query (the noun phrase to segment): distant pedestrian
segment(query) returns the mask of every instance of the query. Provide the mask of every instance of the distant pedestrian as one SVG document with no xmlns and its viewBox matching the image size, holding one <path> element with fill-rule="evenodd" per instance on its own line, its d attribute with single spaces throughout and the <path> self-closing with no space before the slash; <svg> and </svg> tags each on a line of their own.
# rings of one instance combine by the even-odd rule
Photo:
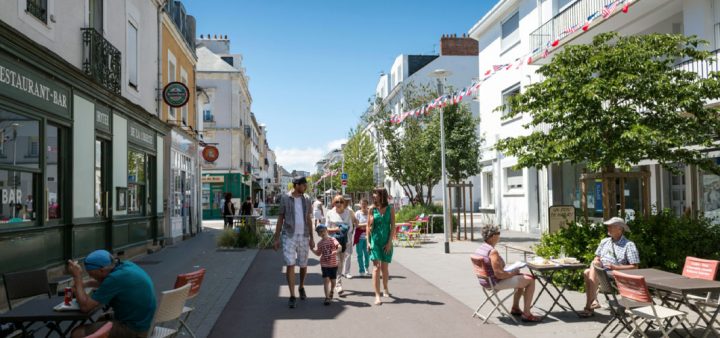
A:
<svg viewBox="0 0 720 338">
<path fill-rule="evenodd" d="M 241 215 L 244 216 L 251 216 L 253 212 L 253 206 L 251 197 L 247 197 L 245 201 L 241 206 Z"/>
<path fill-rule="evenodd" d="M 224 196 L 224 202 L 222 206 L 222 213 L 224 221 L 224 228 L 232 228 L 233 222 L 233 217 L 236 211 L 234 205 L 232 201 L 232 195 L 230 192 L 226 192 Z"/>
<path fill-rule="evenodd" d="M 368 219 L 368 229 L 369 237 L 368 248 L 370 252 L 370 258 L 373 263 L 373 269 L 372 276 L 375 294 L 375 305 L 383 304 L 380 295 L 379 274 L 382 273 L 382 278 L 384 290 L 383 297 L 391 297 L 388 286 L 389 274 L 389 264 L 392 260 L 393 248 L 392 240 L 395 234 L 395 215 L 394 211 L 388 202 L 388 193 L 386 189 L 381 187 L 374 190 L 373 194 L 374 204 Z"/>
<path fill-rule="evenodd" d="M 368 202 L 366 198 L 362 198 L 360 202 L 360 210 L 356 211 L 355 216 L 358 222 L 353 240 L 356 248 L 359 271 L 359 276 L 364 276 L 368 275 L 369 267 L 369 253 L 367 243 L 367 237 L 366 233 L 367 227 L 369 209 L 368 208 Z"/>
<path fill-rule="evenodd" d="M 340 273 L 336 287 L 337 294 L 343 293 L 342 282 L 342 278 L 352 278 L 349 272 L 351 262 L 352 246 L 351 238 L 353 238 L 354 230 L 357 221 L 349 208 L 347 208 L 347 202 L 342 195 L 336 195 L 333 199 L 333 208 L 327 212 L 326 220 L 329 233 L 338 240 L 341 246 L 341 251 L 337 253 L 339 262 L 338 269 Z"/>
<path fill-rule="evenodd" d="M 324 212 L 323 208 L 324 208 L 322 200 L 322 196 L 318 195 L 313 203 L 313 215 L 314 221 L 316 226 L 320 224 L 323 224 L 325 220 Z"/>
<path fill-rule="evenodd" d="M 338 269 L 338 261 L 337 256 L 341 246 L 335 238 L 329 236 L 327 227 L 321 224 L 316 227 L 316 231 L 321 238 L 317 244 L 317 248 L 311 250 L 318 256 L 320 256 L 320 262 L 322 274 L 325 296 L 324 305 L 330 305 L 333 295 L 333 291 L 335 287 Z"/>
<path fill-rule="evenodd" d="M 293 190 L 281 198 L 280 202 L 278 219 L 274 236 L 274 250 L 278 250 L 282 244 L 284 260 L 286 265 L 286 276 L 290 292 L 289 307 L 294 309 L 296 305 L 295 288 L 295 265 L 299 265 L 300 269 L 299 294 L 301 300 L 306 300 L 304 285 L 307 272 L 308 253 L 310 249 L 315 247 L 312 231 L 311 212 L 311 201 L 305 194 L 307 187 L 307 181 L 305 177 L 298 177 L 293 182 Z"/>
</svg>

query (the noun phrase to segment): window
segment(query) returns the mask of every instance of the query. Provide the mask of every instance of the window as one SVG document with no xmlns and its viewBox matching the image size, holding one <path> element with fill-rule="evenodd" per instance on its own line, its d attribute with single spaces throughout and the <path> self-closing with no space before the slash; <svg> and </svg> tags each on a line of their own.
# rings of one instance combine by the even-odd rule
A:
<svg viewBox="0 0 720 338">
<path fill-rule="evenodd" d="M 62 167 L 61 144 L 61 130 L 56 126 L 52 125 L 48 125 L 46 129 L 46 178 L 47 176 L 46 188 L 47 218 L 51 220 L 61 218 L 61 205 L 62 197 L 60 188 L 61 188 Z"/>
<path fill-rule="evenodd" d="M 89 0 L 89 25 L 95 29 L 95 30 L 101 34 L 104 32 L 103 25 L 104 27 L 103 20 L 103 0 Z"/>
<path fill-rule="evenodd" d="M 0 110 L 0 152 L 5 156 L 0 156 L 0 164 L 16 166 L 28 168 L 39 169 L 39 136 L 40 130 L 38 121 L 30 119 L 20 115 Z"/>
<path fill-rule="evenodd" d="M 494 194 L 494 177 L 492 172 L 488 172 L 483 174 L 484 188 L 483 193 L 483 206 L 492 207 L 494 204 L 495 195 Z"/>
<path fill-rule="evenodd" d="M 519 12 L 515 12 L 515 13 L 504 21 L 501 26 L 502 34 L 501 44 L 501 48 L 503 51 L 518 43 L 520 38 L 519 33 Z"/>
<path fill-rule="evenodd" d="M 718 223 L 720 214 L 720 176 L 707 172 L 702 173 L 702 193 L 704 216 L 714 220 L 713 223 Z"/>
<path fill-rule="evenodd" d="M 26 157 L 33 158 L 37 158 L 39 155 L 39 147 L 40 149 L 39 141 L 38 137 L 33 136 L 29 136 L 28 139 L 27 146 L 27 150 Z"/>
<path fill-rule="evenodd" d="M 504 115 L 506 115 L 511 112 L 511 109 L 509 104 L 510 102 L 510 98 L 519 94 L 520 94 L 520 85 L 519 83 L 507 89 L 502 92 L 502 102 L 504 109 Z"/>
<path fill-rule="evenodd" d="M 522 170 L 514 170 L 511 168 L 505 168 L 506 180 L 506 192 L 510 193 L 513 192 L 518 192 L 518 190 L 522 190 L 523 186 L 523 174 Z"/>
<path fill-rule="evenodd" d="M 128 84 L 133 88 L 137 89 L 138 79 L 138 53 L 137 46 L 138 30 L 136 26 L 132 22 L 128 22 L 127 31 L 127 44 L 128 44 L 126 53 L 128 62 Z"/>
<path fill-rule="evenodd" d="M 128 214 L 145 214 L 146 168 L 146 163 L 147 163 L 145 154 L 132 150 L 128 150 L 128 183 L 127 196 L 128 200 L 127 205 L 127 210 Z"/>
<path fill-rule="evenodd" d="M 47 0 L 27 0 L 26 7 L 26 12 L 32 15 L 40 20 L 45 23 L 47 23 Z"/>
<path fill-rule="evenodd" d="M 176 80 L 176 70 L 175 59 L 173 55 L 169 53 L 168 58 L 168 83 L 177 81 Z M 176 120 L 176 116 L 175 109 L 169 107 L 168 109 L 169 115 L 169 119 L 174 120 Z"/>
<path fill-rule="evenodd" d="M 203 121 L 206 122 L 214 122 L 214 117 L 210 108 L 211 107 L 206 107 L 203 111 Z"/>
<path fill-rule="evenodd" d="M 36 215 L 35 204 L 33 193 L 35 189 L 35 181 L 32 173 L 9 170 L 0 170 L 0 223 L 16 223 L 25 221 L 34 220 Z"/>
<path fill-rule="evenodd" d="M 232 66 L 234 65 L 234 58 L 231 56 L 224 56 L 220 58 L 228 64 Z"/>
</svg>

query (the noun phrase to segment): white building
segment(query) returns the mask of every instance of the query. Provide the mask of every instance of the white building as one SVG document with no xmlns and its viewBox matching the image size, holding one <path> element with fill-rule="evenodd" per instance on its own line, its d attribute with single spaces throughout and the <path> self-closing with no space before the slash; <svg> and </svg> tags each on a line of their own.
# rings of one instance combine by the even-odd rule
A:
<svg viewBox="0 0 720 338">
<path fill-rule="evenodd" d="M 219 151 L 219 158 L 214 162 L 202 161 L 202 189 L 203 219 L 216 219 L 220 217 L 220 203 L 225 192 L 232 193 L 234 202 L 239 207 L 242 200 L 250 195 L 251 180 L 248 176 L 251 170 L 249 165 L 251 156 L 248 145 L 254 134 L 252 130 L 251 109 L 252 99 L 248 86 L 249 79 L 242 65 L 242 55 L 230 53 L 230 40 L 225 36 L 202 36 L 196 43 L 197 47 L 196 51 L 198 59 L 196 74 L 196 80 L 200 98 L 198 105 L 202 107 L 202 121 L 200 126 L 203 136 L 203 141 L 208 144 L 215 144 Z"/>
<path fill-rule="evenodd" d="M 453 35 L 441 37 L 441 50 L 439 55 L 410 55 L 402 54 L 397 56 L 388 74 L 382 74 L 376 87 L 375 96 L 382 100 L 383 104 L 395 114 L 399 114 L 405 111 L 417 108 L 407 106 L 404 95 L 404 86 L 411 84 L 416 86 L 427 85 L 434 89 L 437 85 L 437 80 L 431 76 L 434 71 L 442 69 L 451 73 L 443 82 L 447 93 L 450 89 L 457 90 L 469 87 L 478 76 L 477 42 L 468 37 L 458 37 Z M 381 154 L 384 147 L 378 144 L 371 124 L 365 130 L 378 146 L 378 152 L 381 168 L 375 171 L 380 173 L 378 178 L 388 190 L 390 195 L 396 197 L 403 197 L 405 193 L 400 185 L 384 172 L 386 165 Z M 479 205 L 479 177 L 474 177 L 470 179 L 474 186 L 473 200 L 472 207 Z M 474 116 L 478 116 L 478 104 L 467 97 L 463 102 L 469 105 Z M 442 191 L 439 185 L 433 189 L 433 199 L 437 201 L 442 199 Z M 469 200 L 469 192 L 465 199 Z M 454 197 L 455 202 L 460 199 Z"/>
<path fill-rule="evenodd" d="M 490 78 L 481 85 L 478 97 L 480 102 L 481 130 L 485 135 L 486 142 L 483 147 L 482 209 L 489 220 L 508 229 L 530 232 L 547 231 L 548 207 L 555 205 L 573 205 L 580 208 L 579 178 L 584 165 L 557 164 L 541 170 L 531 169 L 514 170 L 510 167 L 517 163 L 516 159 L 491 150 L 497 140 L 530 132 L 520 127 L 528 121 L 526 115 L 510 121 L 501 121 L 499 113 L 492 111 L 529 84 L 541 80 L 535 72 L 539 65 L 549 62 L 555 53 L 567 44 L 588 44 L 595 35 L 612 30 L 623 35 L 658 33 L 679 33 L 698 36 L 711 42 L 710 49 L 717 49 L 719 40 L 720 1 L 696 0 L 679 1 L 665 0 L 629 0 L 627 14 L 620 11 L 624 4 L 615 8 L 614 13 L 606 18 L 602 16 L 603 5 L 612 4 L 612 0 L 595 1 L 579 0 L 501 0 L 478 22 L 469 31 L 470 36 L 479 41 L 479 74 L 495 65 L 512 63 L 518 58 L 533 56 L 531 64 L 505 71 Z M 651 192 L 650 203 L 659 209 L 670 208 L 680 215 L 686 209 L 704 211 L 706 215 L 716 215 L 720 210 L 720 202 L 710 198 L 720 190 L 720 177 L 705 174 L 690 166 L 684 168 L 685 175 L 676 176 L 663 169 L 654 160 L 645 160 L 635 170 L 649 170 L 651 174 Z M 639 182 L 628 182 L 623 190 L 629 208 L 638 213 L 642 211 Z M 593 186 L 588 193 L 590 216 L 601 217 L 603 208 Z M 586 31 L 579 30 L 564 39 L 564 30 L 578 24 L 582 26 L 593 13 L 598 13 Z M 549 44 L 556 40 L 560 41 L 557 46 L 549 49 L 547 58 L 540 57 Z M 701 69 L 700 65 L 683 64 L 684 69 Z M 716 63 L 711 70 L 719 69 Z"/>
</svg>

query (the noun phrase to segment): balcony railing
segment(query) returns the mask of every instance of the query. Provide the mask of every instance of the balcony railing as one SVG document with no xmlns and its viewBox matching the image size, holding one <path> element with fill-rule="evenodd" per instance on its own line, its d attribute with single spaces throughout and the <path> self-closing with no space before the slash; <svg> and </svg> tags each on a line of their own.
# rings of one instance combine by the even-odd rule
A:
<svg viewBox="0 0 720 338">
<path fill-rule="evenodd" d="M 603 7 L 613 2 L 615 0 L 579 0 L 560 12 L 547 22 L 530 34 L 530 39 L 531 51 L 545 47 L 550 43 L 559 38 L 564 31 L 574 26 L 578 28 L 585 24 L 588 18 L 595 13 L 601 15 Z"/>
<path fill-rule="evenodd" d="M 708 78 L 711 72 L 716 72 L 720 71 L 720 49 L 711 52 L 710 60 L 703 61 L 697 60 L 689 60 L 682 62 L 678 63 L 675 67 L 677 69 L 681 69 L 689 72 L 693 72 L 697 73 L 700 78 L 704 79 Z"/>
<path fill-rule="evenodd" d="M 26 0 L 26 11 L 47 24 L 47 0 Z"/>
<path fill-rule="evenodd" d="M 94 79 L 108 89 L 116 93 L 120 93 L 121 87 L 121 52 L 115 47 L 93 28 L 82 28 L 83 49 L 83 70 L 86 74 Z"/>
</svg>

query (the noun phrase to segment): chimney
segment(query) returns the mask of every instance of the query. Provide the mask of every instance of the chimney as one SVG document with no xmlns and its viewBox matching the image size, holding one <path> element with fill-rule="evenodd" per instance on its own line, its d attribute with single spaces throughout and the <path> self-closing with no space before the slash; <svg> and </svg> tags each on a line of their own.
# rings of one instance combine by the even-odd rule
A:
<svg viewBox="0 0 720 338">
<path fill-rule="evenodd" d="M 457 34 L 443 34 L 440 43 L 440 55 L 455 56 L 477 56 L 479 53 L 478 41 L 471 38 L 464 33 L 461 37 L 457 37 Z"/>
</svg>

